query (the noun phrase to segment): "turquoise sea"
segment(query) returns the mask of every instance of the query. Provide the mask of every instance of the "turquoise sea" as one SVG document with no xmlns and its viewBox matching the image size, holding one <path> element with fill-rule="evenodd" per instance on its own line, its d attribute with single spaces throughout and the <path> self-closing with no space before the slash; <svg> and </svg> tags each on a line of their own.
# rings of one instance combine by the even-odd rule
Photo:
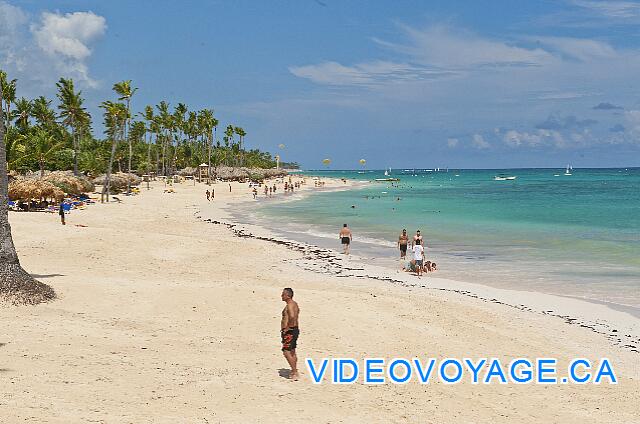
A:
<svg viewBox="0 0 640 424">
<path fill-rule="evenodd" d="M 337 234 L 343 223 L 348 223 L 354 233 L 353 253 L 377 263 L 398 266 L 395 243 L 400 231 L 405 227 L 412 236 L 418 228 L 425 237 L 429 259 L 438 263 L 438 276 L 500 287 L 539 291 L 623 305 L 640 311 L 640 168 L 617 169 L 574 169 L 569 177 L 563 169 L 458 170 L 391 170 L 391 177 L 400 178 L 399 182 L 374 182 L 375 178 L 384 178 L 384 171 L 312 171 L 304 174 L 372 182 L 356 190 L 340 191 L 324 191 L 293 201 L 262 200 L 262 207 L 236 212 L 246 218 L 267 226 L 288 237 L 338 249 Z M 495 181 L 497 175 L 516 176 L 515 180 Z"/>
</svg>

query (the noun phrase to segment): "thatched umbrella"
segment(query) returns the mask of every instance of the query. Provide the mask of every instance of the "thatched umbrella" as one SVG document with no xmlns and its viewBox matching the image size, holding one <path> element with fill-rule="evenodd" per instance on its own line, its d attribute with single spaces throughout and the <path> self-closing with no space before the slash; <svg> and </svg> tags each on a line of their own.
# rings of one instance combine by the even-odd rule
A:
<svg viewBox="0 0 640 424">
<path fill-rule="evenodd" d="M 110 184 L 112 190 L 117 191 L 121 191 L 127 188 L 128 183 L 131 186 L 135 186 L 139 185 L 142 181 L 141 177 L 131 173 L 127 173 L 119 172 L 111 175 Z M 99 185 L 104 185 L 107 176 L 103 174 L 93 180 L 93 183 Z"/>
<path fill-rule="evenodd" d="M 184 177 L 185 176 L 195 176 L 198 170 L 196 168 L 192 167 L 185 167 L 177 172 L 177 174 Z M 206 163 L 205 166 L 207 166 Z"/>
<path fill-rule="evenodd" d="M 9 198 L 13 200 L 30 200 L 53 199 L 60 201 L 64 199 L 64 191 L 47 181 L 32 179 L 28 179 L 20 178 L 12 181 L 9 185 Z"/>
</svg>

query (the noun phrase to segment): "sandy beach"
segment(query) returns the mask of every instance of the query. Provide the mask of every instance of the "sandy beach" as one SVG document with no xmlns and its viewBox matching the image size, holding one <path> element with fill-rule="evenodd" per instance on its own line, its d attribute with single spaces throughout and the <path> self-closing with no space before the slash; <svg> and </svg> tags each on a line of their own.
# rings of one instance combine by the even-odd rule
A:
<svg viewBox="0 0 640 424">
<path fill-rule="evenodd" d="M 390 423 L 527 422 L 640 423 L 640 352 L 638 319 L 622 311 L 571 299 L 504 290 L 434 278 L 419 282 L 410 275 L 399 275 L 311 246 L 271 242 L 267 229 L 236 227 L 225 210 L 237 202 L 254 202 L 246 183 L 217 183 L 213 203 L 205 200 L 206 185 L 176 184 L 174 193 L 165 193 L 163 184 L 155 181 L 148 191 L 143 184 L 140 195 L 70 213 L 63 227 L 54 213 L 10 213 L 13 236 L 24 268 L 57 291 L 57 301 L 33 307 L 0 307 L 0 409 L 3 423 L 246 423 L 257 422 Z M 312 384 L 303 358 L 368 357 L 502 358 L 506 361 L 519 357 L 556 357 L 563 368 L 571 357 L 610 358 L 619 380 L 617 385 L 447 384 L 365 385 L 359 381 L 349 385 Z M 293 287 L 301 309 L 299 350 L 301 381 L 287 380 L 287 365 L 280 351 L 279 331 L 282 287 Z M 327 181 L 327 189 L 345 186 L 341 181 Z M 304 190 L 314 191 L 310 178 Z"/>
</svg>

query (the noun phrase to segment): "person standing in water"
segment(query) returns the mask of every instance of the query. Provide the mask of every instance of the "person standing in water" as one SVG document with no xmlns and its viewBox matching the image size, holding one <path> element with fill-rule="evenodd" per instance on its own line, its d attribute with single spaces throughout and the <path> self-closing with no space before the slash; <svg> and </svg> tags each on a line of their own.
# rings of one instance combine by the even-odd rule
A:
<svg viewBox="0 0 640 424">
<path fill-rule="evenodd" d="M 398 240 L 398 244 L 400 251 L 400 259 L 405 259 L 407 250 L 408 243 L 409 241 L 406 229 L 403 229 L 401 234 L 400 235 Z"/>
<path fill-rule="evenodd" d="M 298 320 L 299 314 L 299 306 L 293 299 L 294 291 L 290 288 L 284 288 L 281 295 L 281 299 L 287 304 L 282 312 L 281 327 L 281 332 L 282 352 L 291 369 L 289 376 L 290 380 L 298 380 L 299 376 L 297 368 L 297 356 L 296 352 L 297 342 L 300 333 Z"/>
<path fill-rule="evenodd" d="M 418 229 L 416 232 L 416 234 L 413 238 L 412 243 L 412 249 L 419 241 L 419 244 L 422 244 L 422 240 L 423 240 L 420 229 L 419 231 Z"/>
<path fill-rule="evenodd" d="M 348 227 L 346 223 L 345 223 L 339 234 L 339 238 L 341 239 L 341 243 L 343 246 L 343 253 L 348 255 L 349 253 L 350 255 L 350 244 L 352 240 L 352 232 Z"/>
</svg>

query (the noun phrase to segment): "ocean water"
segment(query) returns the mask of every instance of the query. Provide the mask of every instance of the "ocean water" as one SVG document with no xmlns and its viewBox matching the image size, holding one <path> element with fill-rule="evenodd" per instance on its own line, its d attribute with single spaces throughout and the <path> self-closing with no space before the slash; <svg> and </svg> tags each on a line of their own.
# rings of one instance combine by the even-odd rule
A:
<svg viewBox="0 0 640 424">
<path fill-rule="evenodd" d="M 352 191 L 321 191 L 296 201 L 262 201 L 261 207 L 238 211 L 237 215 L 269 227 L 288 237 L 328 247 L 340 248 L 337 235 L 343 223 L 348 223 L 354 234 L 353 253 L 380 264 L 398 267 L 396 239 L 404 227 L 411 237 L 419 228 L 426 241 L 428 259 L 438 263 L 438 276 L 499 287 L 538 291 L 624 305 L 640 311 L 640 168 L 617 169 L 574 169 L 571 176 L 564 176 L 564 169 L 474 170 L 392 170 L 391 176 L 401 180 L 395 183 L 371 181 L 384 176 L 383 171 L 318 171 L 305 174 L 372 182 Z M 517 176 L 517 180 L 495 181 L 494 177 L 501 174 Z"/>
</svg>

